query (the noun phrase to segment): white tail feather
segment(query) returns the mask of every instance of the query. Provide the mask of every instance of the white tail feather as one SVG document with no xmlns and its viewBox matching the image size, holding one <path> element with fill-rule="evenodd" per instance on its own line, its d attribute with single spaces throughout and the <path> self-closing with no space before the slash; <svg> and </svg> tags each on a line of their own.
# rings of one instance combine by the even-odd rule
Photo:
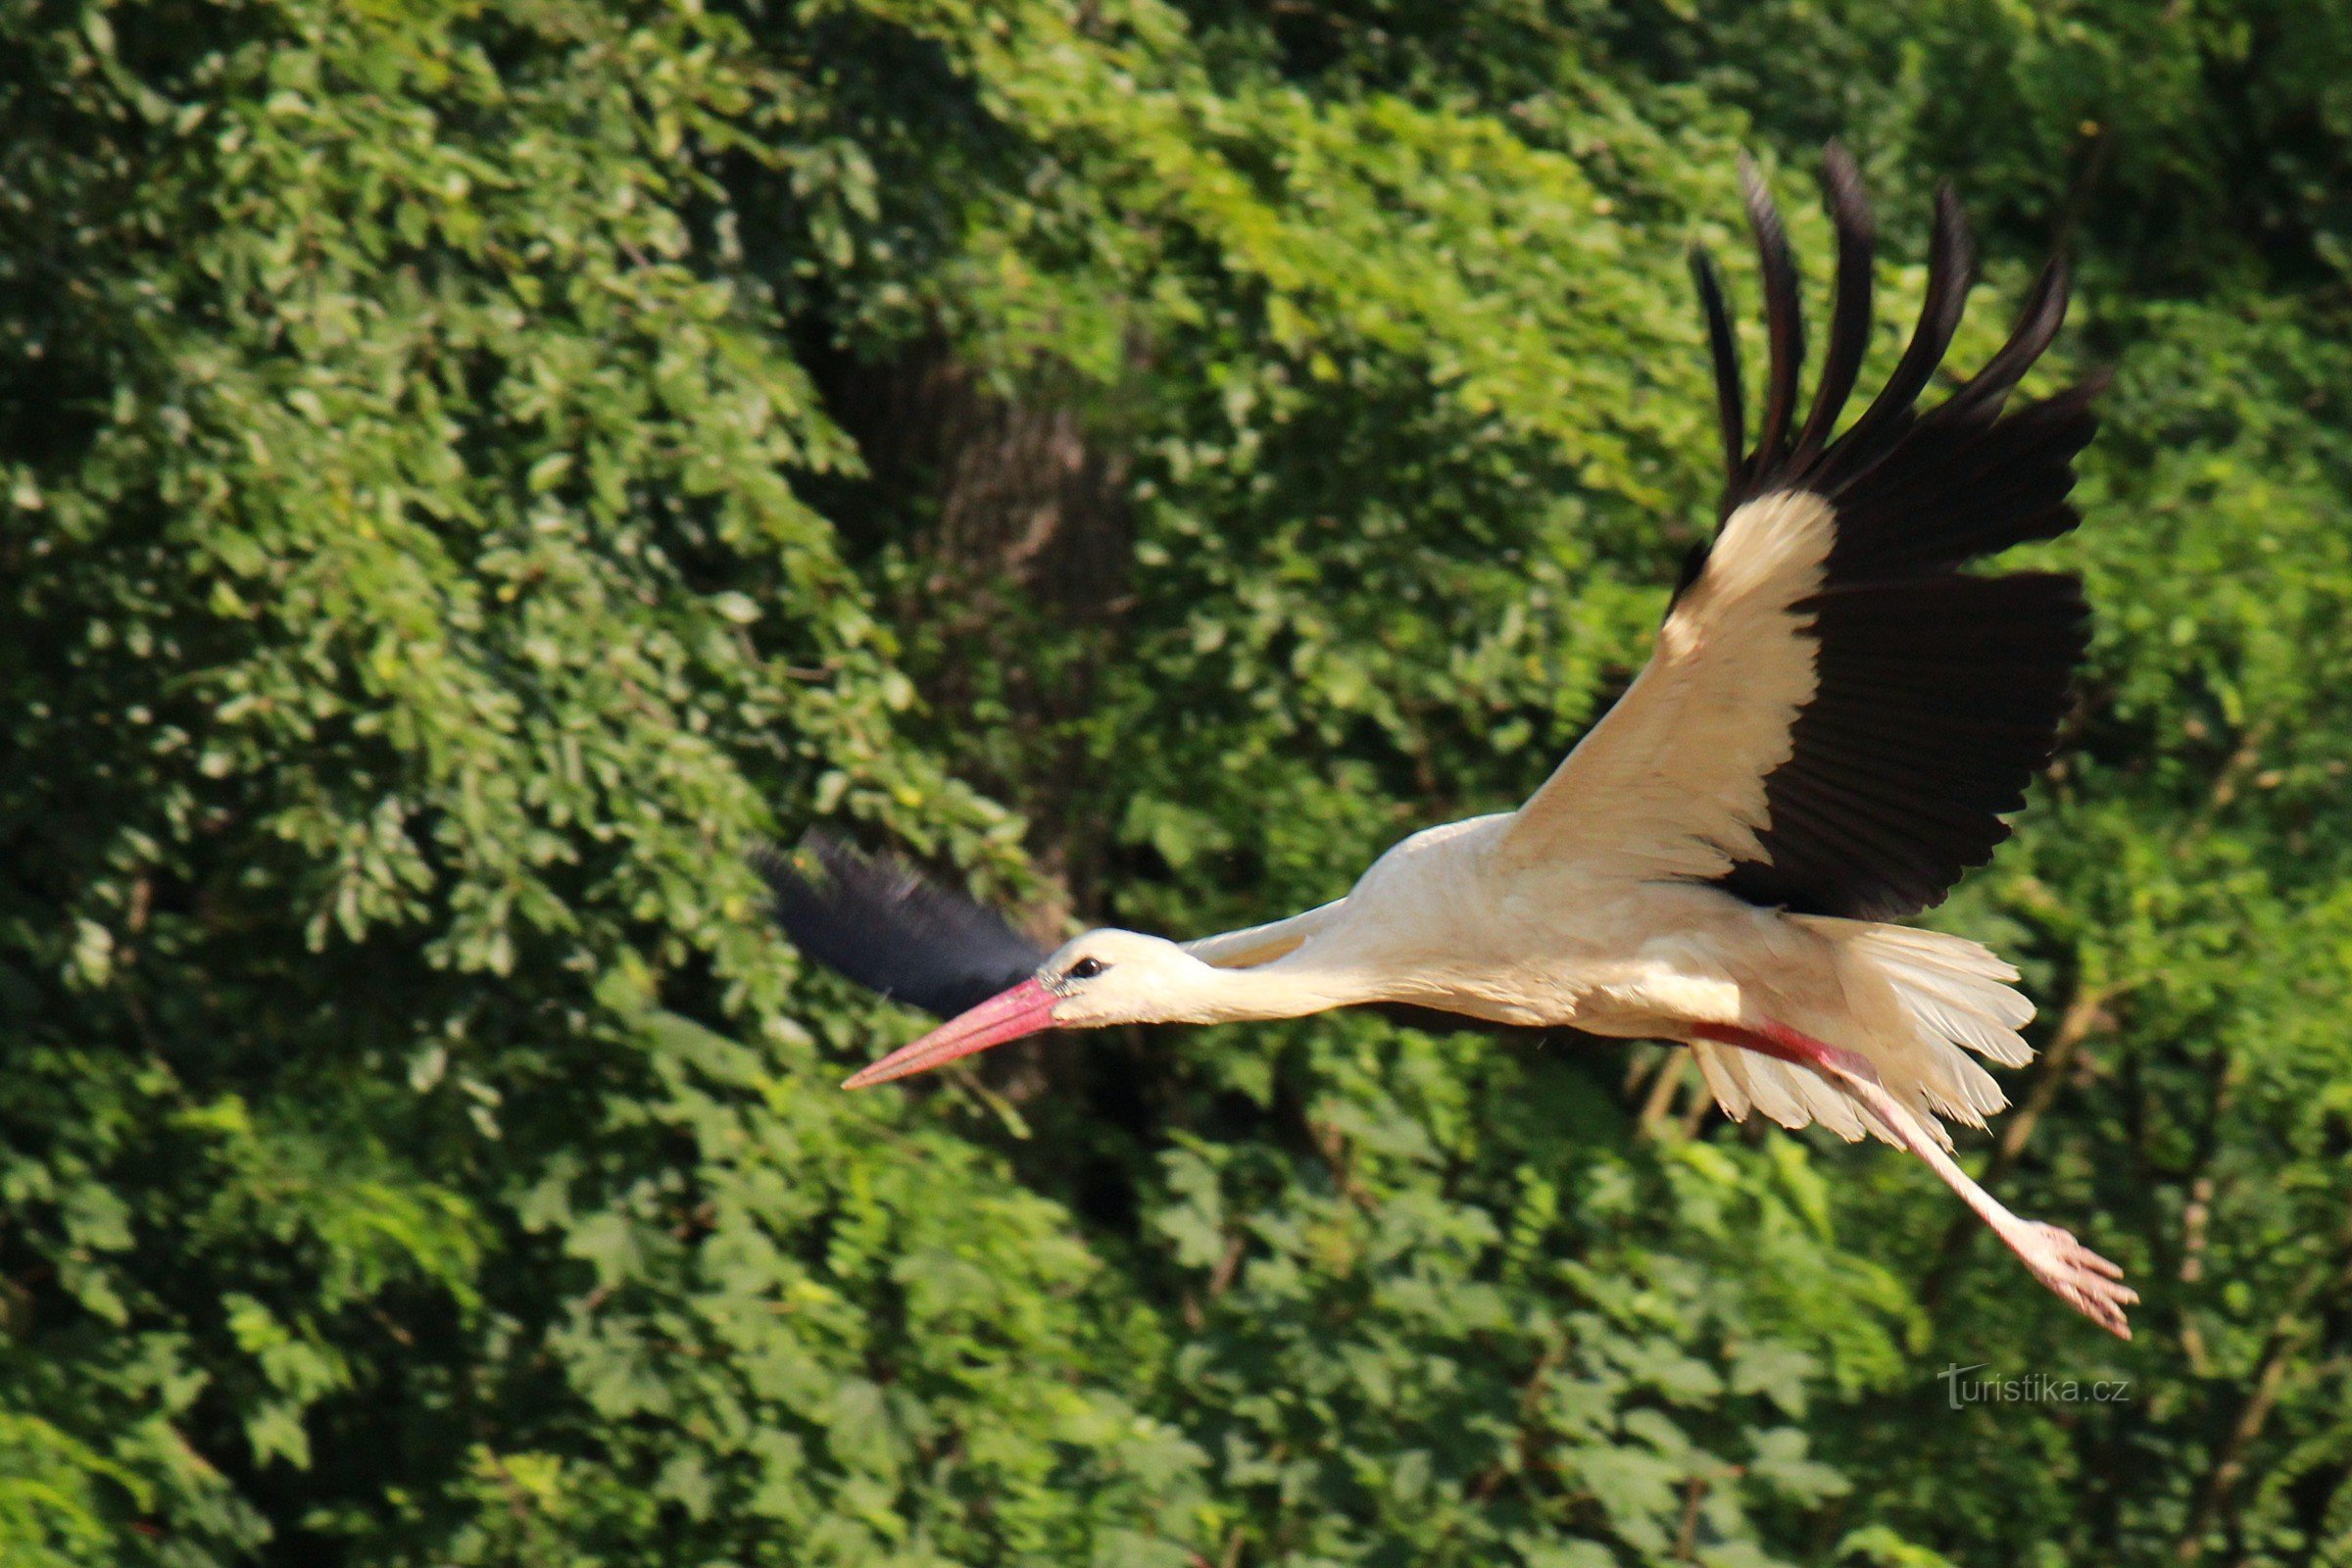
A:
<svg viewBox="0 0 2352 1568">
<path fill-rule="evenodd" d="M 1850 1143 L 1866 1137 L 1866 1122 L 1848 1097 L 1808 1069 L 1738 1048 L 1696 1040 L 1690 1045 L 1705 1080 L 1721 1107 L 1735 1120 L 1744 1120 L 1752 1107 L 1784 1126 L 1798 1128 L 1815 1121 Z"/>
<path fill-rule="evenodd" d="M 1834 944 L 1847 1006 L 1837 1016 L 1789 1017 L 1784 1021 L 1869 1058 L 1889 1093 L 1919 1115 L 1927 1130 L 1950 1147 L 1943 1120 L 1978 1127 L 2008 1103 L 2004 1092 L 1975 1056 L 2015 1067 L 2030 1061 L 2033 1051 L 2016 1031 L 2034 1015 L 2033 1004 L 2010 986 L 2018 971 L 1980 944 L 1946 934 L 1906 927 L 1807 916 L 1793 917 Z M 1875 1119 L 1862 1116 L 1849 1097 L 1810 1070 L 1740 1049 L 1699 1042 L 1692 1046 L 1704 1078 L 1727 1114 L 1742 1120 L 1751 1108 L 1788 1127 L 1817 1122 L 1850 1141 L 1870 1133 L 1897 1143 Z"/>
</svg>

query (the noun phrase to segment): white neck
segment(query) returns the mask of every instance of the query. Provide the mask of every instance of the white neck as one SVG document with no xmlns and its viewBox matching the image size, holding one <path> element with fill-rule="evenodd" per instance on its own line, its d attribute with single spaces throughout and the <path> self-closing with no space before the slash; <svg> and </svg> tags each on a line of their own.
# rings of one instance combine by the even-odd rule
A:
<svg viewBox="0 0 2352 1568">
<path fill-rule="evenodd" d="M 1293 959 L 1243 968 L 1217 968 L 1200 962 L 1187 969 L 1180 984 L 1171 986 L 1167 1000 L 1172 1011 L 1164 1021 L 1201 1023 L 1262 1020 L 1303 1016 L 1335 1008 L 1383 1000 L 1379 986 L 1366 975 L 1348 971 L 1332 971 Z"/>
</svg>

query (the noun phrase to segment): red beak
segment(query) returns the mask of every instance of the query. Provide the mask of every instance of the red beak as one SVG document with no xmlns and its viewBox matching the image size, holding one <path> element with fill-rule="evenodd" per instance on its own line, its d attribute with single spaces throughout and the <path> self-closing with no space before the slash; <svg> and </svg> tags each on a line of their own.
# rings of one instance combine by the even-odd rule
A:
<svg viewBox="0 0 2352 1568">
<path fill-rule="evenodd" d="M 845 1089 L 857 1089 L 933 1069 L 948 1062 L 1054 1026 L 1053 1008 L 1059 999 L 1034 979 L 1021 983 L 953 1018 L 936 1029 L 856 1073 L 842 1084 Z"/>
</svg>

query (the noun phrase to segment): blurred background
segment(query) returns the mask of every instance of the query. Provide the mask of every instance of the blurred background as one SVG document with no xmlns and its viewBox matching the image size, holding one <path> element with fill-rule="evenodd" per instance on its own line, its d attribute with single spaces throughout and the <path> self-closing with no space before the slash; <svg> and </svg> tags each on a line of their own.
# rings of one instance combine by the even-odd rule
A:
<svg viewBox="0 0 2352 1568">
<path fill-rule="evenodd" d="M 0 1562 L 144 1565 L 788 1565 L 792 1568 L 2352 1563 L 2352 12 L 2328 0 L 841 0 L 732 4 L 0 0 Z M 1859 156 L 1881 215 L 1879 376 L 1918 303 L 1931 192 L 1948 175 L 1979 223 L 1984 277 L 1953 366 L 1973 369 L 2054 247 L 2076 259 L 2078 309 L 2040 385 L 2114 367 L 2077 535 L 2035 554 L 2088 577 L 2098 638 L 2064 750 L 2003 857 L 1931 918 L 2016 957 L 2044 1008 L 2008 1112 L 1962 1152 L 2003 1198 L 2122 1260 L 2147 1298 L 2125 1347 L 2031 1283 L 1914 1160 L 1723 1121 L 1659 1047 L 1509 1048 L 1354 1019 L 1043 1040 L 929 1082 L 852 1096 L 833 1085 L 918 1023 L 804 965 L 768 925 L 744 851 L 824 819 L 1001 901 L 1044 936 L 1103 920 L 1192 935 L 1321 902 L 1405 831 L 1520 800 L 1640 664 L 1683 551 L 1712 523 L 1718 447 L 1685 249 L 1712 246 L 1753 318 L 1734 161 L 1754 148 L 1790 213 L 1817 310 L 1828 282 L 1818 148 L 1836 134 Z"/>
</svg>

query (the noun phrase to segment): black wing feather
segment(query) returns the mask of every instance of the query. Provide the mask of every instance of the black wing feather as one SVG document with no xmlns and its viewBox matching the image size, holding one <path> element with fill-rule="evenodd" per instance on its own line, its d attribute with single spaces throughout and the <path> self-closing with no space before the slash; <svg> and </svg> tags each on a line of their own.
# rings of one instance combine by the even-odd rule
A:
<svg viewBox="0 0 2352 1568">
<path fill-rule="evenodd" d="M 1838 441 L 1845 465 L 1858 473 L 1914 426 L 1916 400 L 1938 368 L 1961 321 L 1973 280 L 1973 247 L 1965 218 L 1956 195 L 1947 183 L 1937 189 L 1930 243 L 1928 284 L 1912 338 L 1878 397 Z"/>
<path fill-rule="evenodd" d="M 1766 398 L 1755 455 L 1745 472 L 1751 482 L 1757 475 L 1757 464 L 1776 460 L 1785 443 L 1794 410 L 1804 351 L 1802 311 L 1793 252 L 1776 205 L 1753 162 L 1743 156 L 1740 166 L 1747 212 L 1759 255 L 1767 315 L 1768 357 Z"/>
<path fill-rule="evenodd" d="M 2011 831 L 2001 815 L 2022 807 L 2029 782 L 2052 753 L 2074 671 L 2087 645 L 2087 611 L 2077 578 L 2056 573 L 1965 574 L 1968 563 L 2023 542 L 2054 538 L 2075 527 L 2073 460 L 2093 436 L 2095 382 L 2010 410 L 2016 384 L 2048 348 L 2065 317 L 2069 278 L 2056 261 L 2040 276 L 2006 346 L 1937 408 L 1917 409 L 1955 333 L 1970 286 L 1971 241 L 1949 188 L 1937 192 L 1926 300 L 1913 337 L 1878 397 L 1840 437 L 1828 439 L 1855 378 L 1867 334 L 1871 235 L 1867 204 L 1849 159 L 1833 148 L 1824 183 L 1839 239 L 1838 291 L 1820 389 L 1801 433 L 1785 436 L 1802 332 L 1792 318 L 1795 276 L 1785 230 L 1752 171 L 1742 169 L 1746 201 L 1762 264 L 1773 367 L 1757 448 L 1740 453 L 1736 406 L 1727 415 L 1727 514 L 1760 496 L 1799 489 L 1832 505 L 1835 532 L 1820 592 L 1798 605 L 1817 643 L 1815 695 L 1794 716 L 1790 757 L 1767 775 L 1760 856 L 1739 861 L 1715 883 L 1755 904 L 1852 918 L 1890 919 L 1936 904 Z M 1721 287 L 1701 287 L 1720 392 L 1725 381 Z"/>
<path fill-rule="evenodd" d="M 1744 396 L 1737 343 L 1724 296 L 1720 275 L 1710 255 L 1695 246 L 1690 254 L 1690 263 L 1706 321 L 1728 483 L 1737 486 L 1745 454 Z M 1704 560 L 1703 549 L 1691 563 L 1683 586 L 1687 585 Z"/>
<path fill-rule="evenodd" d="M 900 860 L 864 855 L 831 834 L 814 830 L 793 855 L 760 852 L 753 862 L 776 895 L 775 914 L 786 933 L 804 954 L 891 1000 L 945 1017 L 955 1015 L 1036 973 L 1049 953 L 1010 927 L 1002 916 L 968 898 L 934 884 Z"/>
<path fill-rule="evenodd" d="M 1875 235 L 1858 170 L 1844 149 L 1833 140 L 1825 151 L 1824 190 L 1837 231 L 1838 249 L 1831 331 L 1826 348 L 1821 381 L 1804 427 L 1797 439 L 1791 461 L 1800 466 L 1810 462 L 1826 445 L 1854 385 L 1868 344 L 1872 323 L 1872 270 Z"/>
</svg>

